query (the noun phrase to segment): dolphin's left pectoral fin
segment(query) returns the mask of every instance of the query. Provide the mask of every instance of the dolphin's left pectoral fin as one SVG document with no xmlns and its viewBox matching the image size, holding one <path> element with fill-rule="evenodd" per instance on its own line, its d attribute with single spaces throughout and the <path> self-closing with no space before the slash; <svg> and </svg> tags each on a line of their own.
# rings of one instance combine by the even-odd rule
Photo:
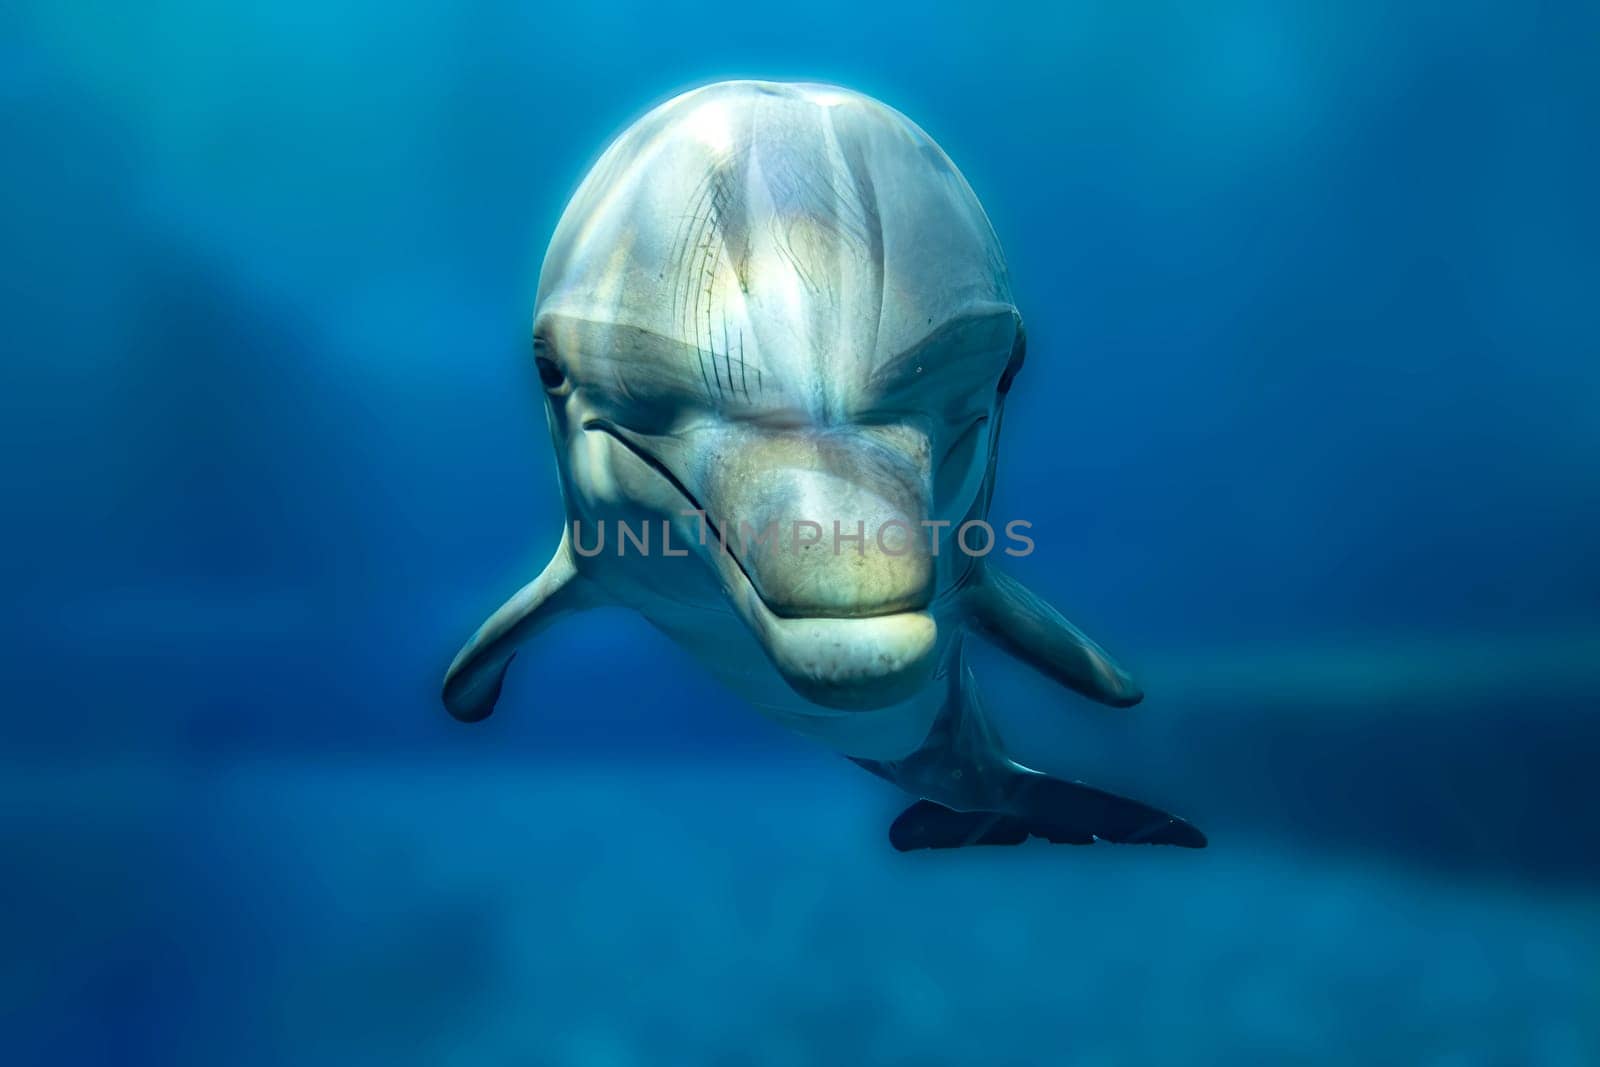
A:
<svg viewBox="0 0 1600 1067">
<path fill-rule="evenodd" d="M 993 565 L 984 566 L 965 592 L 966 615 L 974 630 L 1005 651 L 1054 680 L 1093 700 L 1116 707 L 1136 705 L 1144 696 L 1138 685 L 1103 649 L 1037 595 Z"/>
<path fill-rule="evenodd" d="M 538 577 L 526 585 L 489 617 L 456 656 L 446 673 L 442 695 L 447 710 L 460 721 L 475 722 L 489 717 L 499 696 L 504 676 L 518 647 L 559 617 L 589 608 L 599 602 L 594 587 L 577 573 L 568 538 L 564 535 L 552 560 Z"/>
</svg>

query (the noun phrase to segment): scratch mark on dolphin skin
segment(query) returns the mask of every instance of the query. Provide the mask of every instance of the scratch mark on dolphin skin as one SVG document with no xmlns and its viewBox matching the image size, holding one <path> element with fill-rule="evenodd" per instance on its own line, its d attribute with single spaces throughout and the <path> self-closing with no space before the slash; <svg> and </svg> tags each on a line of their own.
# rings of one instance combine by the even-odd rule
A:
<svg viewBox="0 0 1600 1067">
<path fill-rule="evenodd" d="M 774 245 L 809 294 L 825 299 L 828 307 L 838 308 L 844 295 L 826 283 L 832 258 L 864 256 L 875 276 L 881 280 L 881 225 L 877 218 L 874 191 L 864 186 L 850 155 L 841 149 L 837 160 L 830 158 L 827 143 L 832 125 L 793 131 L 797 141 L 778 153 L 768 177 L 768 190 L 779 210 L 768 224 Z M 804 161 L 827 157 L 830 165 L 822 169 Z"/>
<path fill-rule="evenodd" d="M 698 244 L 699 260 L 697 271 L 699 276 L 695 283 L 694 336 L 696 349 L 709 354 L 720 398 L 725 392 L 721 371 L 717 363 L 712 322 L 717 262 L 722 243 L 720 228 L 720 219 L 729 196 L 720 168 L 715 172 L 712 182 L 712 193 Z M 703 309 L 704 323 L 703 339 L 699 330 Z M 727 388 L 732 389 L 731 367 Z"/>
<path fill-rule="evenodd" d="M 681 218 L 680 226 L 676 234 L 669 259 L 674 264 L 672 304 L 680 329 L 686 320 L 688 301 L 687 289 L 685 285 L 690 248 L 694 242 L 693 235 L 700 223 L 700 213 L 704 208 L 711 193 L 711 175 L 707 174 L 691 194 L 692 206 Z"/>
<path fill-rule="evenodd" d="M 868 250 L 872 281 L 867 294 L 876 305 L 868 351 L 875 359 L 883 324 L 886 260 L 881 207 L 869 166 L 864 156 L 862 145 L 857 141 L 840 137 L 838 128 L 830 113 L 829 127 L 841 156 L 845 160 L 847 173 L 854 183 L 857 202 L 861 209 L 862 239 Z"/>
<path fill-rule="evenodd" d="M 684 266 L 685 283 L 692 302 L 685 323 L 685 338 L 692 341 L 703 367 L 707 359 L 710 336 L 709 290 L 706 279 L 706 264 L 709 256 L 716 209 L 716 185 L 714 177 L 709 187 L 709 198 L 705 206 L 704 215 L 699 221 L 693 246 L 689 250 L 689 261 Z M 712 349 L 709 360 L 719 396 L 723 391 L 721 374 Z M 705 317 L 705 335 L 701 333 L 702 309 Z"/>
<path fill-rule="evenodd" d="M 744 355 L 742 328 L 739 332 L 739 360 L 741 385 L 743 388 L 746 400 L 750 401 L 750 393 L 746 376 L 746 369 L 747 365 Z"/>
<path fill-rule="evenodd" d="M 733 381 L 733 368 L 732 347 L 730 340 L 726 310 L 721 316 L 722 339 L 723 347 L 722 353 L 726 366 L 729 382 L 731 388 Z M 742 359 L 741 359 L 741 386 L 743 374 Z M 748 399 L 748 390 L 744 389 L 746 399 Z"/>
<path fill-rule="evenodd" d="M 688 277 L 690 263 L 696 243 L 695 235 L 703 224 L 702 211 L 706 211 L 709 219 L 709 202 L 712 196 L 715 172 L 707 175 L 696 189 L 694 206 L 684 218 L 670 258 L 674 262 L 672 306 L 682 338 L 687 343 L 694 333 Z M 705 356 L 696 344 L 696 354 L 703 382 L 709 398 L 711 394 L 711 376 L 707 373 Z"/>
<path fill-rule="evenodd" d="M 693 208 L 683 216 L 669 255 L 673 268 L 671 305 L 681 340 L 694 348 L 708 399 L 715 400 L 736 389 L 726 321 L 727 313 L 718 298 L 718 274 L 725 255 L 743 291 L 748 293 L 749 241 L 738 182 L 742 162 L 750 152 L 746 145 L 712 167 L 691 194 Z M 715 345 L 717 317 L 723 320 L 724 343 L 720 352 Z"/>
</svg>

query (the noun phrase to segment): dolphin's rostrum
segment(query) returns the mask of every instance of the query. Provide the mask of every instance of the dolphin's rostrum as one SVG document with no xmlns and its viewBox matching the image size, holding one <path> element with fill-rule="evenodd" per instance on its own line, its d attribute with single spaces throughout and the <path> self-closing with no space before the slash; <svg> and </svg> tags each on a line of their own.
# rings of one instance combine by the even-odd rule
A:
<svg viewBox="0 0 1600 1067">
<path fill-rule="evenodd" d="M 998 242 L 974 194 L 942 150 L 907 118 L 871 99 L 834 86 L 740 81 L 716 84 L 678 96 L 633 124 L 606 151 L 564 211 L 540 277 L 533 340 L 569 523 L 547 569 L 494 613 L 460 652 L 445 677 L 444 702 L 457 719 L 476 721 L 491 713 L 515 649 L 562 614 L 611 603 L 633 607 L 757 707 L 919 797 L 890 827 L 897 849 L 1020 842 L 1031 835 L 1059 842 L 1107 841 L 1205 845 L 1197 828 L 1152 807 L 1026 769 L 1004 754 L 982 712 L 962 644 L 974 633 L 1090 699 L 1121 708 L 1139 702 L 1140 690 L 1100 647 L 995 564 L 954 545 L 953 530 L 987 518 L 1004 399 L 1022 363 L 1026 341 Z M 656 551 L 593 550 L 590 539 L 607 529 L 659 532 Z M 801 523 L 847 537 L 788 538 Z M 872 533 L 892 524 L 907 534 L 892 545 Z"/>
</svg>

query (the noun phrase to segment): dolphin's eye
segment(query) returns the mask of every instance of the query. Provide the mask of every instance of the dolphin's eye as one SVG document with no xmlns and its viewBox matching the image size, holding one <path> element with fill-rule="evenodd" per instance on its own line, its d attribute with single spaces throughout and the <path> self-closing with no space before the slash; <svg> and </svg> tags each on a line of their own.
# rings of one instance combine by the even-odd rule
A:
<svg viewBox="0 0 1600 1067">
<path fill-rule="evenodd" d="M 998 392 L 1002 395 L 1008 393 L 1017 374 L 1020 370 L 1025 360 L 1026 344 L 1026 336 L 1019 322 L 1016 337 L 1008 364 L 1002 374 L 998 387 Z"/>
<path fill-rule="evenodd" d="M 559 389 L 565 382 L 565 375 L 553 360 L 541 355 L 536 358 L 536 365 L 541 382 L 547 390 L 553 391 Z"/>
<path fill-rule="evenodd" d="M 547 392 L 556 393 L 563 389 L 567 381 L 566 374 L 554 357 L 548 342 L 541 338 L 534 343 L 536 367 L 541 383 Z"/>
</svg>

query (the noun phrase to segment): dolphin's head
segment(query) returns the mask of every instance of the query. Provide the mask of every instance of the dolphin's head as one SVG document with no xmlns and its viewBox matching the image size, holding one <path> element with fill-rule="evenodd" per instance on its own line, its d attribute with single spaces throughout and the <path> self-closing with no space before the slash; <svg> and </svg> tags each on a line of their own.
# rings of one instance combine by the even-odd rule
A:
<svg viewBox="0 0 1600 1067">
<path fill-rule="evenodd" d="M 1022 358 L 1022 336 L 998 242 L 972 190 L 937 145 L 903 116 L 864 96 L 828 86 L 733 81 L 696 90 L 660 106 L 624 132 L 597 163 L 567 208 L 548 251 L 540 281 L 532 350 L 548 404 L 568 511 L 577 528 L 577 566 L 604 584 L 620 573 L 675 597 L 721 600 L 742 618 L 787 682 L 808 701 L 834 709 L 872 709 L 905 699 L 929 677 L 938 655 L 938 599 L 961 584 L 973 559 L 955 547 L 952 531 L 985 513 L 1001 403 Z M 635 545 L 619 560 L 618 539 L 649 524 L 649 557 Z"/>
</svg>

